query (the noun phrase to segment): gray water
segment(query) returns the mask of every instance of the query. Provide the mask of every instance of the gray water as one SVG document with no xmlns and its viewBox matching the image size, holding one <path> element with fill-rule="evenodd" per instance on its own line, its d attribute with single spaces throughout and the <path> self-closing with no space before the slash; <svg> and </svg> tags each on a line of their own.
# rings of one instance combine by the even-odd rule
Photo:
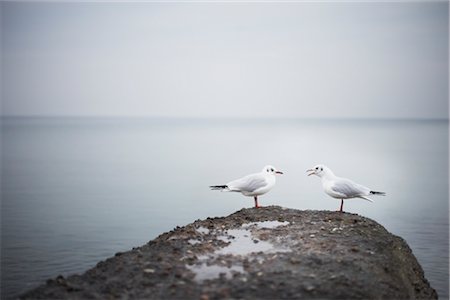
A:
<svg viewBox="0 0 450 300">
<path fill-rule="evenodd" d="M 360 121 L 237 120 L 88 118 L 2 118 L 1 213 L 1 298 L 11 298 L 59 274 L 66 275 L 82 272 L 119 251 L 124 251 L 143 244 L 164 232 L 202 218 L 227 215 L 244 207 L 252 207 L 254 200 L 234 193 L 222 193 L 208 190 L 208 185 L 225 183 L 240 176 L 259 171 L 265 164 L 272 164 L 286 173 L 279 177 L 275 189 L 260 198 L 260 205 L 277 205 L 298 209 L 337 210 L 340 202 L 323 194 L 318 177 L 306 177 L 305 170 L 320 162 L 328 165 L 337 175 L 350 178 L 373 189 L 387 192 L 387 196 L 375 198 L 373 203 L 361 200 L 347 200 L 344 209 L 376 220 L 393 233 L 406 239 L 425 271 L 426 276 L 442 298 L 448 298 L 449 263 L 448 198 L 448 121 Z"/>
</svg>

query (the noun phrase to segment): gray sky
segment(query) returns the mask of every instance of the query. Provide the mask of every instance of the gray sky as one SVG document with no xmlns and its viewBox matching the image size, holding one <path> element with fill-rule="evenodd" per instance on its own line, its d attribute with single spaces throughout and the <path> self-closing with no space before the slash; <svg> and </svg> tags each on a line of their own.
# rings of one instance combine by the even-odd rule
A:
<svg viewBox="0 0 450 300">
<path fill-rule="evenodd" d="M 261 117 L 303 117 L 448 118 L 448 2 L 372 3 L 181 3 L 23 3 L 2 2 L 2 115 L 113 115 Z"/>
</svg>

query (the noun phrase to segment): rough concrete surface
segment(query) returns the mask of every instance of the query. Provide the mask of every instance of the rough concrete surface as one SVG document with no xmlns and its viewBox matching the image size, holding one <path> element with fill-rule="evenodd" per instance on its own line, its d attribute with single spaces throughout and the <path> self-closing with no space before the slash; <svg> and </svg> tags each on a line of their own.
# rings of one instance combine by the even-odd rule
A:
<svg viewBox="0 0 450 300">
<path fill-rule="evenodd" d="M 125 299 L 219 299 L 223 298 L 268 299 L 318 298 L 325 299 L 437 299 L 437 294 L 425 278 L 421 267 L 404 240 L 389 233 L 384 227 L 372 220 L 354 214 L 324 211 L 306 211 L 270 206 L 257 209 L 243 209 L 226 217 L 199 220 L 161 235 L 147 244 L 103 261 L 82 275 L 73 275 L 67 278 L 60 276 L 33 290 L 21 295 L 22 299 L 87 299 L 91 298 L 106 299 L 118 298 Z"/>
</svg>

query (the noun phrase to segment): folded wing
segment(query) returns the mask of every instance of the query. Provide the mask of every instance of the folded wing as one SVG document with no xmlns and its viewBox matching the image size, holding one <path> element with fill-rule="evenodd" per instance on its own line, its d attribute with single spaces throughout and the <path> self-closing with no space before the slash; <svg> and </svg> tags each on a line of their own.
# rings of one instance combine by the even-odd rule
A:
<svg viewBox="0 0 450 300">
<path fill-rule="evenodd" d="M 228 188 L 232 191 L 247 192 L 253 192 L 267 185 L 267 182 L 265 177 L 260 175 L 261 174 L 252 174 L 236 180 L 232 181 L 227 184 Z"/>
<path fill-rule="evenodd" d="M 336 193 L 346 198 L 361 197 L 369 195 L 370 189 L 354 182 L 350 180 L 341 178 L 343 179 L 336 180 L 332 186 L 331 185 L 331 190 Z"/>
</svg>

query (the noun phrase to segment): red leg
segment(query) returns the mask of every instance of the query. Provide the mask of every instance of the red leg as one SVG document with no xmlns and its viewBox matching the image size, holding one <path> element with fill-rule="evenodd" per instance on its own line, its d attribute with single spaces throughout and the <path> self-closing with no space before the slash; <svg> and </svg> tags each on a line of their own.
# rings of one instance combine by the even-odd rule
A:
<svg viewBox="0 0 450 300">
<path fill-rule="evenodd" d="M 341 199 L 341 203 L 339 212 L 343 212 L 343 203 L 344 203 L 343 199 Z"/>
<path fill-rule="evenodd" d="M 255 208 L 259 208 L 261 206 L 258 205 L 258 201 L 257 196 L 254 196 L 255 206 Z"/>
</svg>

